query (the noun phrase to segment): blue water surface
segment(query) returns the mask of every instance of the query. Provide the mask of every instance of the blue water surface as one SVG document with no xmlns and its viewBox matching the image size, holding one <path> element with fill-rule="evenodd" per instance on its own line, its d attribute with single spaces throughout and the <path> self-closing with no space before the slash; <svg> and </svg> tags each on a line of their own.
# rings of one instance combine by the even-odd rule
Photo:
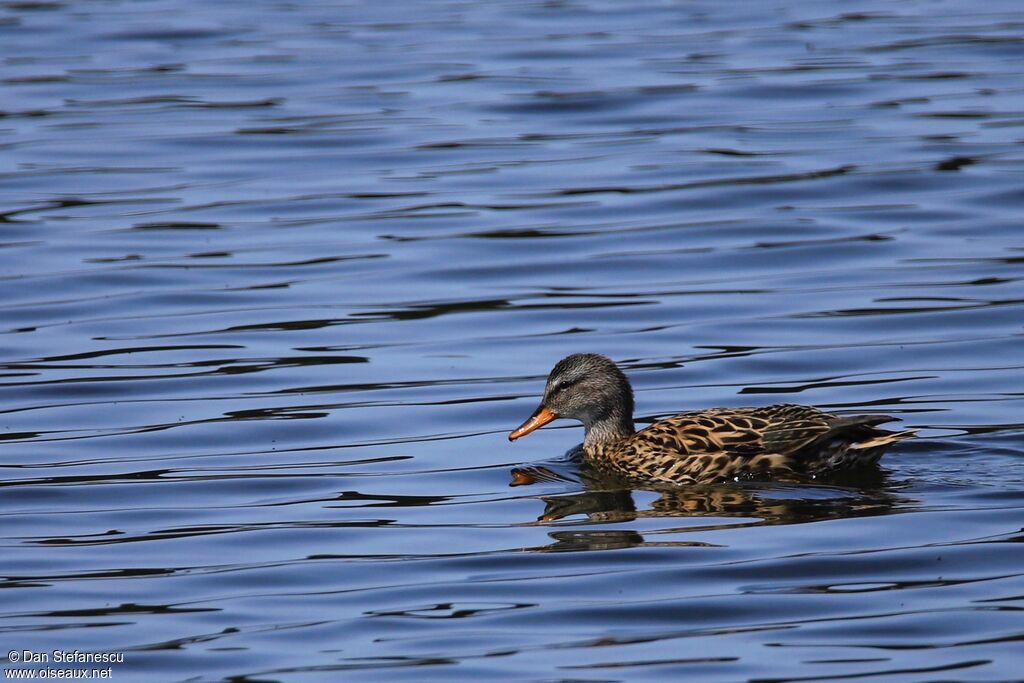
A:
<svg viewBox="0 0 1024 683">
<path fill-rule="evenodd" d="M 1017 681 L 1024 666 L 1024 222 L 1024 13 L 1014 0 L 813 1 L 276 2 L 8 0 L 0 5 L 0 667 L 6 672 L 70 666 L 6 661 L 2 652 L 123 652 L 109 672 L 116 681 Z M 579 350 L 605 353 L 623 365 L 637 389 L 638 422 L 698 407 L 800 402 L 843 413 L 891 413 L 920 436 L 890 450 L 879 473 L 849 481 L 727 483 L 660 492 L 597 486 L 561 455 L 581 439 L 579 426 L 558 423 L 511 445 L 505 435 L 533 411 L 553 362 Z"/>
</svg>

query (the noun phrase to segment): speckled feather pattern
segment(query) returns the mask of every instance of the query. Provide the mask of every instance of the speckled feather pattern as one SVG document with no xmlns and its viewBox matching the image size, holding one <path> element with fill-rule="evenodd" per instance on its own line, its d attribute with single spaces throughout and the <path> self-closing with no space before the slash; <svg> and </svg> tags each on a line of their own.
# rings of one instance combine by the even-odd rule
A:
<svg viewBox="0 0 1024 683">
<path fill-rule="evenodd" d="M 874 426 L 894 418 L 876 415 L 841 417 L 806 406 L 785 404 L 754 408 L 718 408 L 682 414 L 659 421 L 625 438 L 584 448 L 584 455 L 594 465 L 630 479 L 670 483 L 696 483 L 738 478 L 793 478 L 831 470 L 849 468 L 877 463 L 887 444 L 910 435 L 906 432 L 893 433 Z"/>
</svg>

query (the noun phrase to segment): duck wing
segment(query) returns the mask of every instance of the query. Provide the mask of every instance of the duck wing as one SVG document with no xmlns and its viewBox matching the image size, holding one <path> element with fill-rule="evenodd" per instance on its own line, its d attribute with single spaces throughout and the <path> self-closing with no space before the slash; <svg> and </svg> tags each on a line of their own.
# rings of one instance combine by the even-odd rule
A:
<svg viewBox="0 0 1024 683">
<path fill-rule="evenodd" d="M 791 455 L 815 449 L 834 440 L 841 440 L 851 444 L 889 434 L 883 430 L 875 429 L 875 425 L 897 419 L 887 415 L 836 416 L 811 407 L 792 404 L 782 404 L 755 408 L 719 408 L 677 415 L 655 423 L 638 433 L 665 448 L 675 448 L 681 455 L 720 454 L 740 456 L 763 454 Z"/>
</svg>

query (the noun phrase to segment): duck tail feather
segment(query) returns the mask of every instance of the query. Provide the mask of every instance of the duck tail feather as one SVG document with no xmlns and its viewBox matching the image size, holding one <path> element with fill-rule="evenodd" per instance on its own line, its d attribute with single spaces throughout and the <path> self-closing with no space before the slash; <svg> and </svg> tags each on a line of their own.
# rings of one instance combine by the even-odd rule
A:
<svg viewBox="0 0 1024 683">
<path fill-rule="evenodd" d="M 856 450 L 865 449 L 888 445 L 901 440 L 916 437 L 916 430 L 906 430 L 898 432 L 891 432 L 879 430 L 881 432 L 875 436 L 866 440 L 851 443 L 849 447 Z"/>
</svg>

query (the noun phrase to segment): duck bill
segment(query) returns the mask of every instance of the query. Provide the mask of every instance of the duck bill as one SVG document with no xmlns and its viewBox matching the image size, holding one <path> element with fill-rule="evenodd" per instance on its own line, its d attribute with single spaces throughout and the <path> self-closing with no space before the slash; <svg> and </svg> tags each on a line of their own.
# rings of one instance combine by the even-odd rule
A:
<svg viewBox="0 0 1024 683">
<path fill-rule="evenodd" d="M 509 440 L 513 441 L 549 423 L 558 417 L 556 414 L 543 405 L 540 405 L 536 410 L 525 422 L 509 434 Z"/>
</svg>

